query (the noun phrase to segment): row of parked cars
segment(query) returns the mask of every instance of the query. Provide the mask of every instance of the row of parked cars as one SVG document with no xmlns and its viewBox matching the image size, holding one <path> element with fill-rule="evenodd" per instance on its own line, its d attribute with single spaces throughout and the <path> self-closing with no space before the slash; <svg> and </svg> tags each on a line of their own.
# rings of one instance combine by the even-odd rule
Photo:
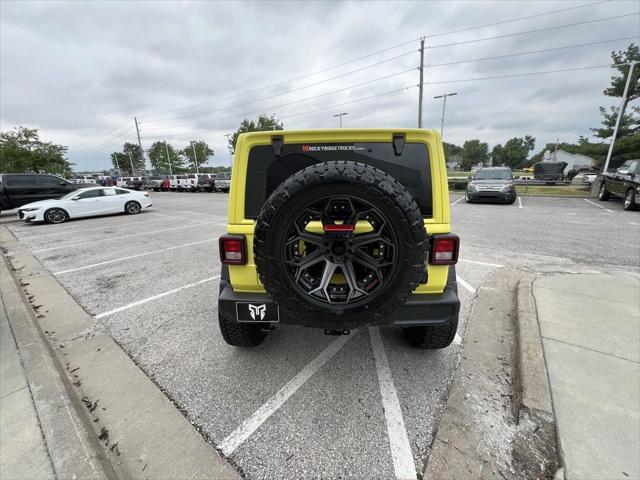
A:
<svg viewBox="0 0 640 480">
<path fill-rule="evenodd" d="M 123 188 L 127 188 L 135 190 L 172 191 L 191 191 L 224 192 L 228 193 L 230 189 L 231 175 L 228 171 L 215 174 L 198 173 L 192 174 L 154 176 L 130 177 L 122 177 L 117 180 L 117 186 Z"/>
</svg>

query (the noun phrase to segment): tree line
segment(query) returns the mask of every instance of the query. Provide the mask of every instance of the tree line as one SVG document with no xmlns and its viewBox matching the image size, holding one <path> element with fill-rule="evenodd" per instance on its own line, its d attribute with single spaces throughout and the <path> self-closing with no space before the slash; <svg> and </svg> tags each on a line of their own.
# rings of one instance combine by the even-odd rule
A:
<svg viewBox="0 0 640 480">
<path fill-rule="evenodd" d="M 178 148 L 165 141 L 155 141 L 147 151 L 152 170 L 159 174 L 181 173 L 202 168 L 214 154 L 214 150 L 203 140 L 193 140 L 182 148 Z M 139 145 L 128 142 L 123 145 L 122 151 L 111 153 L 111 160 L 113 168 L 118 170 L 124 174 L 132 175 L 138 172 L 145 171 L 145 163 Z"/>
</svg>

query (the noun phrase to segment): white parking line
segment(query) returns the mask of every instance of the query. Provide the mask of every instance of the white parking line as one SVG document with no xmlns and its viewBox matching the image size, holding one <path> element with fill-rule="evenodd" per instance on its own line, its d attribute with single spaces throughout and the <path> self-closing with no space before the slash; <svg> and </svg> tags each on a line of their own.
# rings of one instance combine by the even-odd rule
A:
<svg viewBox="0 0 640 480">
<path fill-rule="evenodd" d="M 592 205 L 593 205 L 606 211 L 610 213 L 616 213 L 612 210 L 608 209 L 603 206 L 596 203 L 587 199 L 582 199 L 585 201 Z"/>
<path fill-rule="evenodd" d="M 450 204 L 450 205 L 454 205 L 461 201 L 464 197 L 463 195 L 462 197 L 458 198 L 458 199 L 451 203 Z"/>
<path fill-rule="evenodd" d="M 463 259 L 459 259 L 458 262 L 462 262 L 467 263 L 481 265 L 486 266 L 490 266 L 500 268 L 504 267 L 504 265 L 491 263 L 486 262 L 469 260 Z"/>
<path fill-rule="evenodd" d="M 208 225 L 221 225 L 226 224 L 226 220 L 225 222 L 205 222 L 197 224 L 185 226 L 139 233 L 119 236 L 108 236 L 104 238 L 71 244 L 65 244 L 47 248 L 33 250 L 32 253 L 40 253 L 57 249 L 64 248 L 86 245 L 86 244 L 106 241 L 110 241 L 134 237 L 179 230 L 191 228 Z"/>
<path fill-rule="evenodd" d="M 141 257 L 172 250 L 195 245 L 218 241 L 214 238 L 175 246 L 165 248 L 128 256 L 92 264 L 52 273 L 55 275 L 61 275 L 86 269 L 92 268 L 109 264 Z"/>
<path fill-rule="evenodd" d="M 374 355 L 386 424 L 391 453 L 396 479 L 401 480 L 415 480 L 417 476 L 411 448 L 402 414 L 402 411 L 393 380 L 382 340 L 378 328 L 369 326 L 370 341 Z"/>
<path fill-rule="evenodd" d="M 152 301 L 190 288 L 206 283 L 213 281 L 220 278 L 220 274 L 215 276 L 211 277 L 174 289 L 135 302 L 94 316 L 95 319 L 99 319 L 138 306 Z"/>
<path fill-rule="evenodd" d="M 472 286 L 459 276 L 456 276 L 457 282 L 462 286 L 468 291 L 471 293 L 475 293 L 476 291 L 476 289 L 472 287 Z"/>
<path fill-rule="evenodd" d="M 230 455 L 274 413 L 310 378 L 324 365 L 346 344 L 356 331 L 352 331 L 351 335 L 339 337 L 331 343 L 278 391 L 272 396 L 259 408 L 220 443 L 218 447 L 222 452 L 226 456 Z"/>
<path fill-rule="evenodd" d="M 105 225 L 93 228 L 83 228 L 81 227 L 44 235 L 21 237 L 20 240 L 30 240 L 54 236 L 70 234 L 77 232 L 83 232 L 91 231 L 122 227 L 132 225 L 145 225 L 149 223 L 160 222 L 164 220 L 158 218 L 157 220 L 153 220 L 129 222 L 117 224 Z M 155 215 L 177 219 L 181 219 L 181 217 L 171 216 L 161 214 L 154 212 L 149 212 L 144 215 Z M 187 218 L 182 220 L 188 220 Z"/>
<path fill-rule="evenodd" d="M 523 207 L 521 197 L 518 196 L 517 198 L 518 200 L 518 206 L 521 210 Z"/>
</svg>

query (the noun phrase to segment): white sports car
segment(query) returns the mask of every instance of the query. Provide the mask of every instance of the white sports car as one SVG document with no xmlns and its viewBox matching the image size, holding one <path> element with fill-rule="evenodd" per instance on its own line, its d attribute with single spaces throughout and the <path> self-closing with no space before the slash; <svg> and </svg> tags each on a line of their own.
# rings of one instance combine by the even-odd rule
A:
<svg viewBox="0 0 640 480">
<path fill-rule="evenodd" d="M 152 204 L 148 192 L 141 192 L 115 187 L 91 187 L 75 190 L 57 199 L 52 199 L 35 202 L 21 206 L 18 211 L 19 218 L 26 221 L 42 221 L 57 224 L 71 218 L 75 218 L 113 214 L 117 213 L 138 214 L 144 208 L 149 208 Z"/>
</svg>

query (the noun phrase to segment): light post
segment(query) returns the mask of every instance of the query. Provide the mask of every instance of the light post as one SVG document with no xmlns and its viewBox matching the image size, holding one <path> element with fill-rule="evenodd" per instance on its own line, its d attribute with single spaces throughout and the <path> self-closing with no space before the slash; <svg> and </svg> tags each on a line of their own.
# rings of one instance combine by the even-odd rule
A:
<svg viewBox="0 0 640 480">
<path fill-rule="evenodd" d="M 194 162 L 196 169 L 196 173 L 199 174 L 199 169 L 197 159 L 195 146 L 195 142 L 193 140 L 191 143 L 193 151 L 194 157 Z"/>
<path fill-rule="evenodd" d="M 343 113 L 335 114 L 334 113 L 333 117 L 339 117 L 339 127 L 342 128 L 342 117 L 349 114 L 347 113 L 349 112 L 341 112 Z"/>
<path fill-rule="evenodd" d="M 445 117 L 446 101 L 447 97 L 452 96 L 458 95 L 457 91 L 451 93 L 444 93 L 444 94 L 433 97 L 434 99 L 443 98 L 443 106 L 441 122 L 441 137 L 443 137 L 443 133 L 444 127 Z"/>
</svg>

